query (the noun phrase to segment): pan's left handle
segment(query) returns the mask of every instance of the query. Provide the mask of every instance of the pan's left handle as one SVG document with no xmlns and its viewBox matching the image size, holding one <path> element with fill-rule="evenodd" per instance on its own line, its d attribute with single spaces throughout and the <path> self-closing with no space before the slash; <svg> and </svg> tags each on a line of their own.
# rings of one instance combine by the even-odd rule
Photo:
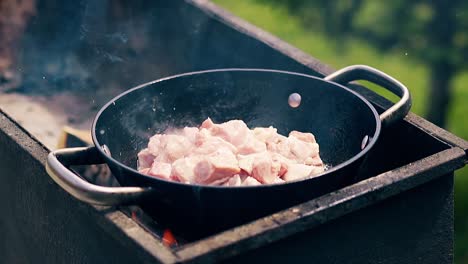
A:
<svg viewBox="0 0 468 264">
<path fill-rule="evenodd" d="M 95 147 L 82 147 L 78 148 L 73 148 L 61 149 L 53 151 L 49 154 L 46 163 L 46 169 L 51 178 L 66 191 L 79 200 L 92 204 L 101 205 L 115 205 L 134 204 L 141 200 L 150 190 L 150 188 L 132 187 L 106 187 L 92 184 L 79 177 L 69 169 L 69 166 L 76 165 L 102 164 L 104 161 L 99 154 Z"/>
<path fill-rule="evenodd" d="M 407 87 L 397 80 L 381 71 L 365 65 L 354 65 L 352 66 L 348 66 L 329 75 L 324 78 L 326 80 L 342 84 L 346 84 L 351 81 L 364 80 L 377 84 L 400 97 L 399 101 L 380 115 L 380 119 L 383 125 L 389 125 L 404 118 L 408 113 L 412 105 L 412 101 L 410 93 Z"/>
</svg>

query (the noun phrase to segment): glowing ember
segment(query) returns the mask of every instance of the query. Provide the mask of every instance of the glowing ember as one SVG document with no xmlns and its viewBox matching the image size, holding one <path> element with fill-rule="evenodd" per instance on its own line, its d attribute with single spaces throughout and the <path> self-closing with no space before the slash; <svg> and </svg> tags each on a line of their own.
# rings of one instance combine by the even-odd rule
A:
<svg viewBox="0 0 468 264">
<path fill-rule="evenodd" d="M 177 245 L 177 242 L 174 236 L 170 230 L 169 229 L 165 229 L 163 235 L 163 241 L 164 245 L 171 247 Z"/>
</svg>

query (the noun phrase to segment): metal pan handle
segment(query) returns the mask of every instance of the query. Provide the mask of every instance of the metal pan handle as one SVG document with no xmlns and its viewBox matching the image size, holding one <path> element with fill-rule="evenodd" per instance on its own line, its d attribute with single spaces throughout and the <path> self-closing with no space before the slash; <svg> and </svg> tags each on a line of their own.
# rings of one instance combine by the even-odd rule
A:
<svg viewBox="0 0 468 264">
<path fill-rule="evenodd" d="M 91 204 L 102 205 L 114 205 L 133 204 L 139 201 L 151 188 L 131 187 L 106 187 L 92 184 L 84 180 L 71 171 L 68 167 L 71 165 L 78 165 L 101 164 L 105 162 L 100 156 L 96 147 L 81 147 L 79 148 L 72 148 L 62 149 L 51 152 L 48 156 L 46 163 L 46 171 L 55 182 L 74 197 L 80 200 Z"/>
<path fill-rule="evenodd" d="M 392 77 L 378 70 L 368 66 L 362 65 L 352 65 L 354 66 L 349 66 L 335 72 L 325 77 L 324 79 L 330 81 L 342 84 L 345 84 L 352 81 L 361 80 L 369 81 L 383 87 L 400 97 L 399 101 L 380 115 L 380 119 L 383 125 L 389 125 L 404 118 L 408 113 L 412 104 L 411 96 L 407 87 Z"/>
</svg>

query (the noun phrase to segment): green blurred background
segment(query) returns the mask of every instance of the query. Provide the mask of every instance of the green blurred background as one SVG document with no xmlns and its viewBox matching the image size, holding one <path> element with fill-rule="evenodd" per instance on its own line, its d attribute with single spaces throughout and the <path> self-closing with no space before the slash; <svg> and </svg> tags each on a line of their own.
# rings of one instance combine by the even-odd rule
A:
<svg viewBox="0 0 468 264">
<path fill-rule="evenodd" d="M 403 82 L 411 91 L 414 102 L 412 111 L 447 129 L 462 138 L 468 139 L 468 4 L 455 0 L 450 1 L 444 0 L 427 1 L 413 0 L 380 1 L 364 0 L 340 0 L 336 1 L 320 0 L 213 0 L 218 4 L 255 25 L 281 38 L 336 69 L 353 64 L 365 64 L 378 68 Z M 468 166 L 456 172 L 455 182 L 455 263 L 468 263 Z"/>
</svg>

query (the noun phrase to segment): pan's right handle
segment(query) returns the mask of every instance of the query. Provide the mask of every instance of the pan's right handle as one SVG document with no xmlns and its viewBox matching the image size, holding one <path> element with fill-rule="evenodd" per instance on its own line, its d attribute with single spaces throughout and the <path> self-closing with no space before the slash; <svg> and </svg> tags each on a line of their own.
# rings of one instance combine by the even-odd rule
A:
<svg viewBox="0 0 468 264">
<path fill-rule="evenodd" d="M 72 165 L 100 164 L 104 162 L 95 147 L 82 147 L 78 148 L 71 148 L 56 150 L 50 153 L 47 158 L 46 167 L 47 172 L 54 181 L 70 194 L 80 200 L 91 204 L 102 205 L 116 205 L 135 204 L 149 192 L 151 188 L 131 187 L 106 187 L 92 184 L 84 180 L 71 171 L 68 167 Z"/>
<path fill-rule="evenodd" d="M 372 82 L 390 91 L 401 98 L 399 101 L 380 115 L 380 119 L 383 125 L 389 125 L 404 118 L 408 113 L 412 105 L 412 101 L 410 93 L 406 86 L 392 77 L 374 68 L 364 65 L 355 65 L 351 66 L 348 66 L 329 75 L 324 78 L 326 80 L 342 84 L 346 84 L 351 81 L 364 80 Z"/>
</svg>

